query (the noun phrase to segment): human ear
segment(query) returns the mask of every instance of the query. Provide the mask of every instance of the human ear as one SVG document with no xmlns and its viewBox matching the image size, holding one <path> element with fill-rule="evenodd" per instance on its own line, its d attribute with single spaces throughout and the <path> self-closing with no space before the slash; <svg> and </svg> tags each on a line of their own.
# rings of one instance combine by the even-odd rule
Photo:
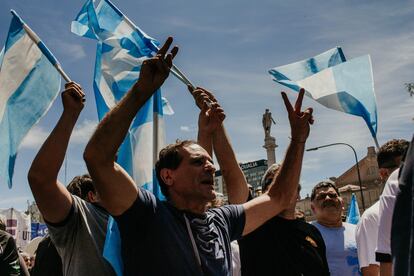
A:
<svg viewBox="0 0 414 276">
<path fill-rule="evenodd" d="M 92 203 L 95 202 L 96 202 L 96 198 L 95 194 L 91 191 L 90 190 L 87 194 L 88 201 Z"/>
<path fill-rule="evenodd" d="M 314 214 L 315 214 L 315 207 L 313 202 L 311 202 L 311 209 Z"/>
<path fill-rule="evenodd" d="M 167 168 L 162 168 L 160 172 L 160 176 L 163 181 L 167 186 L 171 186 L 173 183 L 173 172 L 172 170 Z"/>
</svg>

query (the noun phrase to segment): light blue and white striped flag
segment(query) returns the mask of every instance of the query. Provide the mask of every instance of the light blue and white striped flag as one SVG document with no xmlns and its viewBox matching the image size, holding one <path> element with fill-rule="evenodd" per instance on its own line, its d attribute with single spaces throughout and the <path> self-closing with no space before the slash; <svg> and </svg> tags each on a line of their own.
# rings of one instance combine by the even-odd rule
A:
<svg viewBox="0 0 414 276">
<path fill-rule="evenodd" d="M 109 0 L 102 0 L 95 6 L 94 1 L 88 0 L 72 23 L 72 32 L 80 36 L 91 38 L 98 41 L 97 47 L 94 82 L 94 88 L 99 120 L 121 99 L 138 79 L 142 62 L 156 53 L 159 43 L 130 22 Z M 173 113 L 169 106 L 167 101 L 162 99 L 160 90 L 158 90 L 139 111 L 130 128 L 127 136 L 120 148 L 117 161 L 130 175 L 137 185 L 151 191 L 159 198 L 164 198 L 159 187 L 155 174 L 154 166 L 160 150 L 165 144 L 163 109 L 168 110 L 167 114 Z M 104 256 L 112 265 L 118 275 L 122 275 L 122 262 L 120 254 L 120 244 L 119 231 L 115 222 L 111 217 L 108 223 L 107 234 L 104 252 Z"/>
<path fill-rule="evenodd" d="M 0 56 L 0 161 L 0 180 L 7 182 L 11 189 L 15 161 L 20 143 L 29 131 L 40 119 L 47 111 L 55 99 L 59 92 L 61 79 L 59 74 L 55 67 L 58 63 L 56 59 L 47 48 L 34 33 L 26 29 L 27 25 L 22 20 L 14 11 L 11 12 L 13 16 L 5 46 Z"/>
<path fill-rule="evenodd" d="M 151 56 L 157 51 L 156 47 L 159 43 L 140 30 L 134 28 L 123 19 L 123 15 L 109 0 L 101 0 L 95 8 L 94 1 L 88 0 L 72 24 L 72 32 L 80 36 L 92 38 L 98 41 L 96 56 L 95 72 L 93 84 L 99 120 L 103 118 L 106 113 L 117 104 L 138 79 L 141 65 L 144 60 Z M 151 191 L 157 196 L 161 195 L 159 187 L 154 176 L 153 169 L 159 149 L 164 146 L 164 128 L 161 92 L 157 91 L 139 112 L 133 122 L 126 138 L 119 151 L 117 162 L 134 178 L 136 184 Z"/>
<path fill-rule="evenodd" d="M 360 214 L 358 205 L 356 197 L 354 193 L 352 195 L 350 204 L 348 208 L 348 214 L 347 212 L 346 222 L 353 224 L 358 224 L 360 218 Z"/>
<path fill-rule="evenodd" d="M 306 95 L 312 98 L 326 107 L 354 115 L 362 117 L 365 121 L 378 147 L 376 138 L 377 130 L 377 112 L 371 61 L 369 55 L 364 56 L 347 61 L 340 47 L 330 50 L 312 58 L 287 65 L 273 68 L 268 72 L 273 76 L 275 81 L 296 91 L 303 87 L 306 91 Z"/>
</svg>

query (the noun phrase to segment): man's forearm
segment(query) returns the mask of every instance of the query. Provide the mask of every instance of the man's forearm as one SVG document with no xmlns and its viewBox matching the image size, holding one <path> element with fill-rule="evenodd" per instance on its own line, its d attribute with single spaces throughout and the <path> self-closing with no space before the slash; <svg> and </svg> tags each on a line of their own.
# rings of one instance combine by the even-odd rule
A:
<svg viewBox="0 0 414 276">
<path fill-rule="evenodd" d="M 300 174 L 304 149 L 304 143 L 296 143 L 292 141 L 288 147 L 284 161 L 278 175 L 272 180 L 274 182 L 269 191 L 254 199 L 243 204 L 245 210 L 246 222 L 243 232 L 243 236 L 248 234 L 256 229 L 271 218 L 275 216 L 288 207 L 295 197 Z"/>
<path fill-rule="evenodd" d="M 225 130 L 224 125 L 221 125 L 213 135 L 213 147 L 224 179 L 226 184 L 228 194 L 229 202 L 232 204 L 240 204 L 246 202 L 248 195 L 248 187 L 246 179 L 237 161 L 237 159 Z"/>
<path fill-rule="evenodd" d="M 366 267 L 362 267 L 361 270 L 363 276 L 376 276 L 380 275 L 380 273 L 379 266 L 375 264 L 370 264 L 370 265 Z"/>
<path fill-rule="evenodd" d="M 64 186 L 58 182 L 57 177 L 65 156 L 71 134 L 77 120 L 79 114 L 67 112 L 64 111 L 56 126 L 42 146 L 31 166 L 28 176 L 29 184 L 38 207 L 45 220 L 55 223 L 60 222 L 67 216 L 71 207 L 72 201 L 69 193 Z"/>
<path fill-rule="evenodd" d="M 380 265 L 380 276 L 392 276 L 392 262 L 381 262 Z"/>
<path fill-rule="evenodd" d="M 270 197 L 274 198 L 288 204 L 296 199 L 296 193 L 300 177 L 305 145 L 305 143 L 301 141 L 300 142 L 292 140 L 289 145 L 283 162 L 280 170 L 278 174 L 274 180 L 275 184 L 271 186 L 271 187 L 268 193 Z"/>
<path fill-rule="evenodd" d="M 68 112 L 63 112 L 56 126 L 44 143 L 36 156 L 31 166 L 29 173 L 29 180 L 30 184 L 46 184 L 49 182 L 55 183 L 60 169 L 64 160 L 70 137 L 79 115 Z"/>
<path fill-rule="evenodd" d="M 96 158 L 112 162 L 114 160 L 119 147 L 123 141 L 131 123 L 138 111 L 145 103 L 152 94 L 150 93 L 144 93 L 140 90 L 138 82 L 131 89 L 118 105 L 113 108 L 104 118 L 91 138 L 85 150 L 85 155 L 89 154 L 93 155 L 92 160 Z"/>
<path fill-rule="evenodd" d="M 211 133 L 204 131 L 199 127 L 198 135 L 197 139 L 197 143 L 206 150 L 211 157 L 213 157 L 213 150 L 212 139 L 213 141 L 212 135 Z"/>
</svg>

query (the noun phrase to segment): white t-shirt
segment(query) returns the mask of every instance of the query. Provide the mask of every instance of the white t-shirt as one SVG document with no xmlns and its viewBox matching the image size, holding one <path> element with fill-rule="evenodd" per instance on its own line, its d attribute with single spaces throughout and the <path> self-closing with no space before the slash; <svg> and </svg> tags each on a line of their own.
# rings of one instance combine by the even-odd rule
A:
<svg viewBox="0 0 414 276">
<path fill-rule="evenodd" d="M 398 180 L 399 168 L 390 175 L 385 185 L 383 192 L 380 197 L 379 216 L 379 224 L 378 233 L 377 248 L 375 252 L 385 254 L 391 254 L 390 240 L 391 236 L 391 231 L 392 219 L 396 197 L 400 190 L 398 186 Z"/>
<path fill-rule="evenodd" d="M 378 237 L 379 213 L 379 206 L 380 204 L 378 200 L 377 202 L 367 209 L 365 211 L 361 217 L 356 227 L 356 240 L 358 251 L 358 257 L 360 268 L 367 267 L 372 264 L 376 265 L 380 265 L 375 259 L 375 254 Z"/>
<path fill-rule="evenodd" d="M 231 242 L 232 258 L 232 268 L 233 276 L 241 276 L 241 267 L 240 254 L 239 245 L 237 241 L 233 241 Z"/>
</svg>

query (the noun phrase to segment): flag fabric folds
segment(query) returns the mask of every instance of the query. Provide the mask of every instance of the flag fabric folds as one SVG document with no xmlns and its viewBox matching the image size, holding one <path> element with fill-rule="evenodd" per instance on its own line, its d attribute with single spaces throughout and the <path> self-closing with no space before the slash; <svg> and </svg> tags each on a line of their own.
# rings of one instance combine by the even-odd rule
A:
<svg viewBox="0 0 414 276">
<path fill-rule="evenodd" d="M 296 83 L 296 82 L 311 76 L 330 67 L 337 65 L 346 61 L 346 59 L 341 48 L 340 47 L 336 47 L 318 55 L 314 57 L 293 63 L 286 65 L 274 68 L 269 70 L 269 73 L 273 76 L 275 81 L 292 89 L 299 92 L 300 88 Z"/>
<path fill-rule="evenodd" d="M 76 19 L 72 23 L 72 32 L 80 36 L 91 38 L 97 40 L 97 46 L 94 79 L 93 85 L 99 120 L 103 118 L 106 113 L 121 99 L 137 80 L 142 62 L 157 51 L 156 47 L 159 43 L 137 28 L 133 27 L 125 21 L 122 13 L 108 0 L 101 0 L 95 8 L 94 1 L 90 0 L 85 3 Z M 133 122 L 126 138 L 119 150 L 117 162 L 134 178 L 136 184 L 151 191 L 158 197 L 163 197 L 154 177 L 153 167 L 157 158 L 158 151 L 164 144 L 163 104 L 160 90 L 158 90 L 139 112 Z"/>
<path fill-rule="evenodd" d="M 310 97 L 326 107 L 354 115 L 362 117 L 366 123 L 376 142 L 377 126 L 377 112 L 371 61 L 369 55 L 360 57 L 347 61 L 340 47 L 338 47 L 309 59 L 283 66 L 273 68 L 268 72 L 273 76 L 274 81 L 297 91 L 301 88 L 306 89 L 306 95 Z"/>
<path fill-rule="evenodd" d="M 99 120 L 121 99 L 138 79 L 142 62 L 156 53 L 159 43 L 130 22 L 109 0 L 101 0 L 96 6 L 93 0 L 88 0 L 84 5 L 71 26 L 72 32 L 80 36 L 97 40 L 97 46 L 94 79 L 93 84 Z M 158 184 L 155 174 L 154 166 L 157 159 L 159 150 L 165 145 L 165 140 L 163 116 L 164 115 L 163 106 L 169 115 L 173 113 L 167 101 L 160 96 L 162 91 L 158 90 L 139 111 L 132 123 L 127 136 L 119 149 L 117 161 L 129 174 L 134 180 L 137 185 L 151 191 L 157 198 L 164 199 Z M 104 248 L 104 256 L 112 265 L 118 276 L 122 274 L 122 261 L 120 253 L 120 237 L 116 222 L 111 217 L 108 223 L 106 240 Z"/>
<path fill-rule="evenodd" d="M 351 201 L 349 205 L 346 220 L 346 222 L 357 225 L 356 224 L 359 222 L 360 216 L 360 214 L 358 205 L 356 197 L 354 193 L 353 192 L 351 199 Z"/>
<path fill-rule="evenodd" d="M 60 75 L 54 66 L 57 62 L 55 58 L 40 40 L 36 41 L 28 34 L 24 27 L 24 23 L 20 17 L 12 10 L 13 17 L 10 26 L 5 46 L 0 55 L 0 146 L 0 179 L 7 182 L 9 187 L 12 188 L 12 181 L 15 162 L 19 146 L 26 135 L 29 131 L 40 119 L 47 111 L 58 94 L 60 87 Z"/>
</svg>

